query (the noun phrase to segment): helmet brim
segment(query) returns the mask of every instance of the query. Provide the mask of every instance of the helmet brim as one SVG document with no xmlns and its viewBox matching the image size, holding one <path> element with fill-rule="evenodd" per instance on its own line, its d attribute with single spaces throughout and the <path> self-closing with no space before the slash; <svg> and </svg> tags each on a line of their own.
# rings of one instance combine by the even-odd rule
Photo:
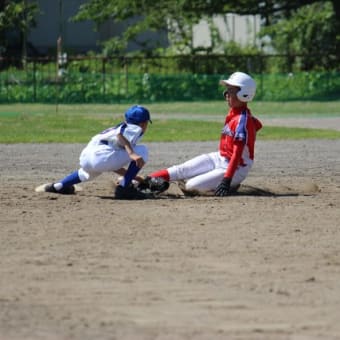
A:
<svg viewBox="0 0 340 340">
<path fill-rule="evenodd" d="M 240 84 L 237 84 L 231 81 L 227 80 L 220 80 L 219 84 L 223 86 L 229 86 L 227 85 L 232 86 L 240 87 Z"/>
</svg>

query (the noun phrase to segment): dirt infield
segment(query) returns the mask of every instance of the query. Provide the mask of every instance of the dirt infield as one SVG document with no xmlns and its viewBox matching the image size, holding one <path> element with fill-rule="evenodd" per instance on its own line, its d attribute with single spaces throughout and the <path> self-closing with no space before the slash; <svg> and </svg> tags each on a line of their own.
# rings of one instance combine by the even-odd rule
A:
<svg viewBox="0 0 340 340">
<path fill-rule="evenodd" d="M 176 185 L 172 183 L 169 193 L 156 200 L 138 201 L 116 201 L 111 199 L 112 175 L 102 175 L 96 181 L 82 185 L 84 190 L 73 196 L 34 193 L 35 186 L 62 177 L 77 167 L 78 155 L 84 145 L 34 145 L 28 144 L 0 145 L 1 200 L 0 225 L 0 340 L 113 339 L 145 340 L 186 339 L 298 340 L 307 339 L 340 339 L 340 141 L 304 141 L 258 142 L 256 163 L 238 195 L 224 198 L 206 197 L 184 198 Z M 150 144 L 151 158 L 145 172 L 178 162 L 200 153 L 217 149 L 217 143 L 166 143 Z"/>
</svg>

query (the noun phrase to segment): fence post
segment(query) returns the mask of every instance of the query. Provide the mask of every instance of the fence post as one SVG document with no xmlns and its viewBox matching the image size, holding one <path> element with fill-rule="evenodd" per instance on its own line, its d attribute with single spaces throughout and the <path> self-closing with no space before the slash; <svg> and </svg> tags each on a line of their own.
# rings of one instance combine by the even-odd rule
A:
<svg viewBox="0 0 340 340">
<path fill-rule="evenodd" d="M 56 64 L 56 78 L 55 82 L 56 86 L 56 113 L 58 113 L 59 105 L 59 90 L 60 92 L 59 83 L 60 79 L 59 74 L 59 59 L 61 58 L 62 46 L 62 38 L 59 36 L 57 40 L 57 45 Z"/>
<path fill-rule="evenodd" d="M 36 60 L 33 59 L 33 102 L 36 102 L 36 92 L 37 88 L 36 79 Z"/>
<path fill-rule="evenodd" d="M 124 57 L 125 63 L 125 89 L 126 87 L 125 99 L 128 98 L 128 75 L 129 77 L 128 68 L 128 59 L 127 61 L 126 57 Z"/>
<path fill-rule="evenodd" d="M 102 59 L 102 78 L 103 94 L 104 100 L 105 102 L 106 92 L 106 85 L 105 87 L 106 79 L 106 59 L 104 56 Z"/>
<path fill-rule="evenodd" d="M 262 54 L 260 57 L 261 62 L 260 65 L 260 94 L 261 94 L 259 99 L 262 100 L 264 96 L 264 92 L 263 94 L 264 89 L 263 82 L 264 66 L 265 62 L 264 64 L 264 58 L 265 58 Z"/>
<path fill-rule="evenodd" d="M 7 67 L 6 72 L 6 92 L 7 102 L 9 102 L 9 71 Z"/>
</svg>

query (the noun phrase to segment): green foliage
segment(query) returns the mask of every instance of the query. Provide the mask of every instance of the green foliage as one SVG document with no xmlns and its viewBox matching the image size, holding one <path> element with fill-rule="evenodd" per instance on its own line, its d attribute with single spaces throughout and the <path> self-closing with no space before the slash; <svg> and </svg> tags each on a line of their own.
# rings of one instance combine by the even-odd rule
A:
<svg viewBox="0 0 340 340">
<path fill-rule="evenodd" d="M 335 46 L 335 39 L 336 34 L 335 27 L 335 15 L 331 2 L 326 1 L 324 2 L 317 2 L 313 4 L 304 6 L 298 9 L 289 17 L 280 20 L 276 23 L 263 29 L 261 33 L 262 36 L 268 35 L 271 39 L 271 44 L 277 52 L 292 55 L 291 59 L 286 59 L 284 62 L 288 63 L 287 68 L 292 71 L 295 69 L 321 71 L 325 69 L 329 69 L 330 64 L 336 67 L 338 62 L 335 57 L 336 53 Z M 293 55 L 304 55 L 309 57 L 298 58 Z M 277 64 L 277 69 L 282 69 L 282 65 Z"/>
<path fill-rule="evenodd" d="M 88 20 L 94 20 L 98 26 L 109 19 L 119 22 L 125 23 L 126 29 L 121 35 L 113 37 L 104 43 L 104 55 L 110 55 L 125 54 L 128 44 L 133 42 L 139 46 L 142 53 L 148 55 L 157 53 L 174 55 L 179 54 L 194 54 L 202 52 L 209 53 L 216 51 L 222 41 L 211 19 L 214 14 L 225 14 L 227 8 L 234 10 L 231 6 L 228 7 L 221 2 L 216 1 L 198 0 L 194 1 L 180 0 L 160 0 L 156 2 L 145 0 L 144 1 L 134 0 L 129 1 L 128 6 L 125 0 L 90 0 L 82 5 L 78 13 L 74 18 L 75 21 Z M 201 47 L 197 48 L 193 46 L 193 26 L 203 19 L 206 19 L 210 27 L 211 33 L 211 38 L 214 48 L 209 47 L 207 48 Z M 162 39 L 158 40 L 154 37 L 152 44 L 143 38 L 144 32 L 155 32 L 162 33 L 170 42 L 170 47 L 162 45 Z"/>
<path fill-rule="evenodd" d="M 122 35 L 114 37 L 105 43 L 105 51 L 107 55 L 125 53 L 128 43 L 132 41 L 140 45 L 142 53 L 152 54 L 157 53 L 188 54 L 217 52 L 223 42 L 211 18 L 215 15 L 224 15 L 228 13 L 234 13 L 242 15 L 260 15 L 267 28 L 263 31 L 263 35 L 269 35 L 274 48 L 281 53 L 304 54 L 310 54 L 311 50 L 317 54 L 321 51 L 329 53 L 333 56 L 337 56 L 337 47 L 339 43 L 339 24 L 337 20 L 339 8 L 336 0 L 328 1 L 302 0 L 296 1 L 278 0 L 274 1 L 238 0 L 231 0 L 227 2 L 202 0 L 173 0 L 145 1 L 131 0 L 127 6 L 125 0 L 90 0 L 81 6 L 79 13 L 75 16 L 75 20 L 94 20 L 98 25 L 109 19 L 113 19 L 116 22 L 126 22 L 127 26 Z M 207 20 L 210 28 L 212 46 L 195 48 L 193 44 L 193 26 L 203 19 Z M 162 32 L 169 38 L 170 45 L 165 51 L 159 40 L 153 45 L 142 39 L 142 33 L 147 31 Z M 309 70 L 316 65 L 317 59 L 311 63 L 309 58 L 309 64 L 303 65 L 305 70 Z M 330 62 L 325 57 L 321 64 Z"/>
<path fill-rule="evenodd" d="M 288 100 L 296 100 L 307 99 L 305 100 L 335 99 L 340 98 L 340 74 L 336 72 L 325 73 L 321 72 L 297 72 L 299 73 L 277 74 L 272 74 L 262 75 L 259 82 L 259 88 L 257 92 L 257 98 L 270 101 L 275 100 L 283 101 Z"/>
<path fill-rule="evenodd" d="M 168 28 L 167 26 L 171 27 L 171 21 L 176 15 L 180 18 L 180 7 L 181 2 L 169 1 L 161 0 L 156 3 L 153 1 L 144 1 L 130 0 L 128 6 L 125 0 L 91 0 L 82 5 L 78 13 L 73 19 L 77 21 L 82 20 L 94 20 L 99 25 L 108 19 L 112 19 L 116 22 L 126 22 L 126 30 L 119 36 L 114 37 L 105 43 L 104 53 L 107 55 L 124 53 L 129 43 L 133 42 L 137 44 L 143 52 L 148 53 L 154 49 L 160 47 L 161 41 L 155 41 L 151 44 L 143 38 L 143 33 L 147 31 L 150 32 L 162 32 L 167 33 Z"/>
<path fill-rule="evenodd" d="M 31 3 L 27 3 L 23 0 L 13 0 L 11 1 L 4 1 L 4 5 L 0 9 L 0 31 L 7 30 L 11 28 L 17 28 L 21 31 L 28 31 L 30 27 L 34 22 L 34 16 L 37 10 L 37 3 L 35 2 Z"/>
<path fill-rule="evenodd" d="M 27 34 L 30 29 L 35 25 L 35 16 L 38 11 L 38 6 L 36 1 L 28 2 L 24 0 L 12 0 L 10 1 L 3 1 L 0 5 L 0 45 L 7 46 L 9 42 L 5 40 L 4 35 L 5 32 L 14 29 L 18 30 L 22 34 Z"/>
<path fill-rule="evenodd" d="M 62 78 L 56 76 L 55 65 L 39 64 L 33 66 L 29 63 L 26 70 L 12 68 L 0 73 L 0 103 L 11 102 L 79 103 L 119 103 L 143 101 L 148 102 L 162 102 L 206 100 L 220 100 L 222 89 L 218 81 L 238 69 L 243 69 L 256 67 L 257 57 L 237 58 L 231 58 L 224 56 L 219 64 L 219 59 L 211 59 L 203 60 L 202 64 L 189 62 L 185 64 L 185 58 L 169 59 L 170 67 L 177 72 L 163 74 L 157 70 L 162 61 L 158 59 L 139 59 L 95 60 L 91 59 L 75 60 L 69 63 Z M 340 87 L 340 74 L 336 72 L 302 72 L 257 74 L 256 68 L 252 74 L 257 82 L 257 94 L 256 99 L 269 101 L 278 100 L 283 101 L 288 100 L 311 99 L 316 100 L 339 99 Z M 216 71 L 211 74 L 201 73 L 201 71 Z M 190 70 L 194 64 L 197 72 Z"/>
</svg>

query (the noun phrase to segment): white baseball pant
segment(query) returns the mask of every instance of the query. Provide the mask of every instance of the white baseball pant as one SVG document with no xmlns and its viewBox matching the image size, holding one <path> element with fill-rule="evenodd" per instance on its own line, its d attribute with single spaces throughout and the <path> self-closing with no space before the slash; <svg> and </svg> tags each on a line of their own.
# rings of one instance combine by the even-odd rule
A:
<svg viewBox="0 0 340 340">
<path fill-rule="evenodd" d="M 90 144 L 82 151 L 79 159 L 81 168 L 78 172 L 80 178 L 82 182 L 91 180 L 98 176 L 104 172 L 110 172 L 115 171 L 119 169 L 128 165 L 131 161 L 129 156 L 125 149 L 116 150 L 111 147 L 107 145 L 97 144 Z M 133 145 L 134 152 L 140 155 L 146 163 L 148 160 L 148 150 L 146 146 L 142 145 Z"/>
<path fill-rule="evenodd" d="M 182 180 L 187 180 L 185 185 L 187 190 L 214 191 L 222 180 L 228 166 L 228 159 L 221 156 L 219 152 L 214 152 L 206 154 L 198 156 L 179 165 L 172 166 L 166 170 L 168 170 L 171 181 Z M 248 159 L 247 165 L 238 167 L 232 179 L 231 187 L 234 187 L 240 184 L 247 176 L 252 165 L 252 161 Z"/>
</svg>

